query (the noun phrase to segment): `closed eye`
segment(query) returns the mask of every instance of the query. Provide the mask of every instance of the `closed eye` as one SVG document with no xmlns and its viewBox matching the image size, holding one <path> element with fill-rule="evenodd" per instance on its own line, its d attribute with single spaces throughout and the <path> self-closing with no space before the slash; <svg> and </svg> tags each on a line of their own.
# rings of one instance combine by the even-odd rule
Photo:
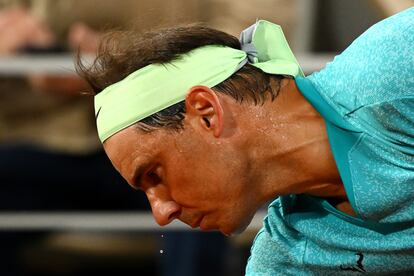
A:
<svg viewBox="0 0 414 276">
<path fill-rule="evenodd" d="M 130 184 L 134 189 L 141 190 L 145 191 L 148 186 L 153 186 L 158 184 L 162 182 L 162 175 L 163 171 L 161 166 L 159 165 L 151 166 L 148 164 L 143 164 L 136 169 L 132 178 L 131 184 Z"/>
<path fill-rule="evenodd" d="M 145 190 L 147 186 L 151 186 L 159 184 L 161 181 L 160 173 L 162 172 L 160 166 L 156 165 L 157 166 L 151 166 L 147 163 L 140 166 L 136 169 L 132 178 L 131 185 L 134 189 L 141 190 Z"/>
<path fill-rule="evenodd" d="M 147 177 L 149 182 L 150 182 L 151 185 L 156 185 L 160 183 L 161 182 L 161 178 L 156 172 L 152 171 L 148 173 L 147 172 Z"/>
</svg>

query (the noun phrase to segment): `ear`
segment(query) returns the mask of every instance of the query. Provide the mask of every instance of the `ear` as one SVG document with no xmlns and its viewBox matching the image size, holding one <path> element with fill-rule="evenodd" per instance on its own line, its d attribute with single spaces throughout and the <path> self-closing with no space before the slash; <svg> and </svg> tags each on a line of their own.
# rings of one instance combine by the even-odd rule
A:
<svg viewBox="0 0 414 276">
<path fill-rule="evenodd" d="M 211 89 L 205 86 L 193 86 L 189 91 L 186 97 L 185 102 L 186 110 L 186 114 L 189 118 L 193 118 L 195 122 L 201 125 L 206 131 L 211 131 L 215 137 L 219 137 L 223 130 L 224 119 L 223 118 L 223 108 L 218 97 L 215 92 Z"/>
</svg>

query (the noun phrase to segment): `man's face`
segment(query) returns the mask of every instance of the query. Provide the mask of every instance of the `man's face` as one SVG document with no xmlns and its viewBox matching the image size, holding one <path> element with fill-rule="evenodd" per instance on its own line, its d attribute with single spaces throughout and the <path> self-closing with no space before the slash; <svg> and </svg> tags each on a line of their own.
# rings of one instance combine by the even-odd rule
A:
<svg viewBox="0 0 414 276">
<path fill-rule="evenodd" d="M 223 137 L 218 138 L 203 131 L 185 124 L 184 130 L 177 132 L 168 131 L 163 129 L 156 130 L 150 133 L 144 133 L 133 126 L 127 128 L 109 138 L 104 144 L 105 150 L 115 167 L 128 182 L 132 186 L 143 190 L 148 198 L 155 218 L 158 224 L 165 225 L 176 218 L 193 227 L 199 227 L 204 230 L 218 229 L 225 234 L 230 234 L 244 229 L 249 223 L 260 204 L 254 189 L 254 179 L 250 178 L 250 166 L 247 158 L 231 139 Z"/>
</svg>

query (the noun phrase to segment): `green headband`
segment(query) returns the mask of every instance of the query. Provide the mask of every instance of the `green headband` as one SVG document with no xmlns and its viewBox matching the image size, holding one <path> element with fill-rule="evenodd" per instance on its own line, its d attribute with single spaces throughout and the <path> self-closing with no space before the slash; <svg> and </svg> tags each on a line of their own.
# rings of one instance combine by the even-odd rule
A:
<svg viewBox="0 0 414 276">
<path fill-rule="evenodd" d="M 184 100 L 187 93 L 190 88 L 197 85 L 203 85 L 211 88 L 227 79 L 248 62 L 267 73 L 294 76 L 304 76 L 283 34 L 281 27 L 267 21 L 261 20 L 241 33 L 242 51 L 230 47 L 211 45 L 198 48 L 182 55 L 177 59 L 171 62 L 163 64 L 152 64 L 135 71 L 124 79 L 108 87 L 95 96 L 95 113 L 99 137 L 102 142 L 116 133 L 147 117 Z"/>
</svg>

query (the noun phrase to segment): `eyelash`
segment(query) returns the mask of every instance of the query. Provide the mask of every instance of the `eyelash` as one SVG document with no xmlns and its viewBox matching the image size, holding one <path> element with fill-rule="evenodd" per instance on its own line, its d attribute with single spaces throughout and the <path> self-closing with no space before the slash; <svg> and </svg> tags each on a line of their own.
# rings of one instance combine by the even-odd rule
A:
<svg viewBox="0 0 414 276">
<path fill-rule="evenodd" d="M 147 176 L 150 179 L 151 183 L 151 184 L 155 185 L 161 182 L 161 178 L 153 171 L 152 171 L 148 173 Z"/>
<path fill-rule="evenodd" d="M 149 186 L 154 186 L 160 183 L 162 180 L 157 171 L 159 167 L 157 166 L 148 170 L 142 174 L 137 176 L 135 179 L 133 187 L 137 190 L 143 190 L 143 191 Z"/>
</svg>

